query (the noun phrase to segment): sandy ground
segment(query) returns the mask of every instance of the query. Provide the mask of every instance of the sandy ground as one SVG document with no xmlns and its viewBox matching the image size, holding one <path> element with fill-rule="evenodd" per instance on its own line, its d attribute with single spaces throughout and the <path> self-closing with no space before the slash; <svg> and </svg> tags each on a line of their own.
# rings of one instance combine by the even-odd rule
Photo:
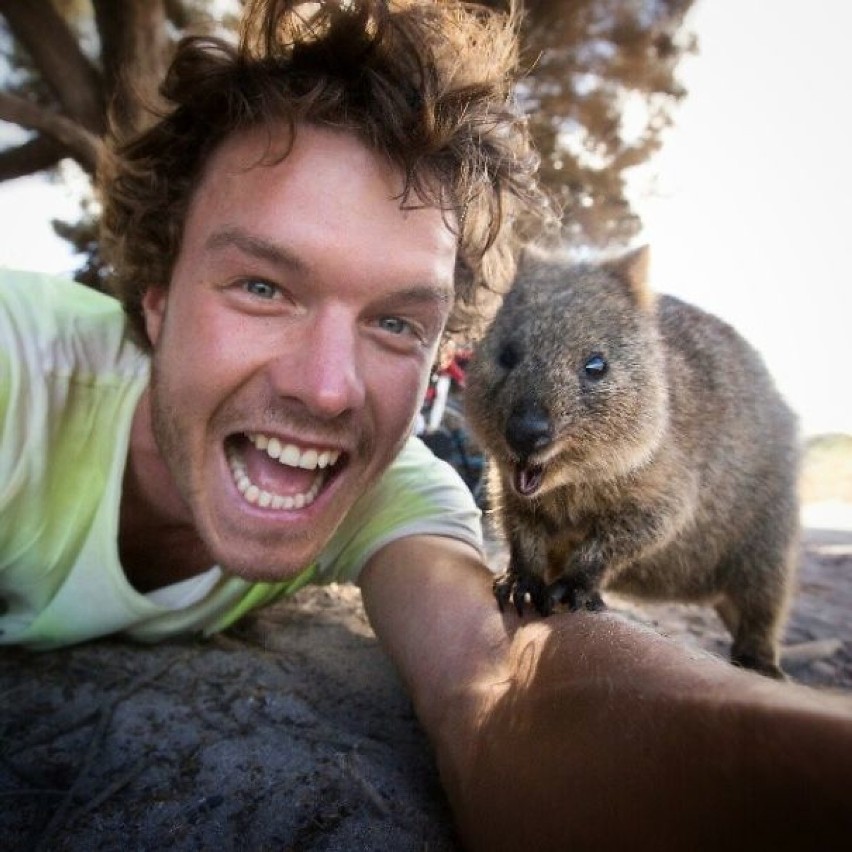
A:
<svg viewBox="0 0 852 852">
<path fill-rule="evenodd" d="M 458 849 L 429 749 L 393 670 L 378 647 L 362 612 L 358 591 L 350 586 L 306 590 L 293 600 L 264 611 L 234 631 L 208 642 L 176 643 L 147 647 L 112 640 L 39 656 L 14 649 L 0 651 L 0 846 L 5 850 L 310 850 L 432 852 Z M 803 542 L 799 590 L 787 632 L 783 664 L 793 679 L 818 688 L 852 692 L 852 528 L 833 529 L 831 516 L 818 513 Z M 611 599 L 609 603 L 679 641 L 727 654 L 728 641 L 714 613 L 700 608 L 672 606 L 636 608 Z"/>
</svg>

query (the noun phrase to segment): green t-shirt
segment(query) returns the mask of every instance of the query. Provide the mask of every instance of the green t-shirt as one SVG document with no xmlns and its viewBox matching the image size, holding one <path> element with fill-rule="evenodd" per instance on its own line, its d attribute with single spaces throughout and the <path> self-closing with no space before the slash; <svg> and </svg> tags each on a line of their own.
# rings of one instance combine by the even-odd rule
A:
<svg viewBox="0 0 852 852">
<path fill-rule="evenodd" d="M 312 583 L 355 580 L 368 558 L 388 542 L 412 534 L 432 534 L 453 537 L 481 547 L 479 512 L 465 486 L 452 468 L 434 457 L 420 441 L 412 437 L 378 483 L 356 503 L 318 559 L 291 581 L 259 584 L 228 576 L 214 565 L 206 574 L 147 595 L 130 586 L 119 563 L 117 541 L 120 498 L 132 417 L 149 378 L 149 359 L 127 336 L 123 311 L 114 299 L 68 281 L 40 275 L 0 270 L 0 644 L 23 644 L 38 648 L 56 647 L 118 632 L 146 642 L 195 631 L 208 634 L 227 627 L 248 611 Z"/>
</svg>

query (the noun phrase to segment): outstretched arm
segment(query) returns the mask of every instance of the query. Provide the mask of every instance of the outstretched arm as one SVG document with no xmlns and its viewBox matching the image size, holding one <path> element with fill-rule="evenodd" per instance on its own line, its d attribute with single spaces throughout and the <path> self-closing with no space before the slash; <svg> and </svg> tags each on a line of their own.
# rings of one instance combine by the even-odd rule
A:
<svg viewBox="0 0 852 852">
<path fill-rule="evenodd" d="M 772 848 L 825 848 L 852 833 L 852 702 L 760 677 L 699 652 L 693 652 L 611 613 L 570 613 L 539 620 L 519 620 L 511 611 L 501 616 L 491 593 L 491 575 L 467 546 L 432 536 L 401 540 L 381 550 L 364 570 L 361 582 L 365 606 L 376 631 L 411 692 L 418 715 L 435 747 L 442 779 L 466 847 L 472 850 L 593 848 L 599 850 L 634 848 L 665 849 Z"/>
</svg>

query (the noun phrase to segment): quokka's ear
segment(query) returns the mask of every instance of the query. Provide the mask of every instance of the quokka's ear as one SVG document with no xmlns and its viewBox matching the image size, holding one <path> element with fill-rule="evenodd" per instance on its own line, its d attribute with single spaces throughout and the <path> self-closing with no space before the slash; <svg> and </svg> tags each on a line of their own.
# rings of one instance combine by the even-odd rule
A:
<svg viewBox="0 0 852 852">
<path fill-rule="evenodd" d="M 533 242 L 528 242 L 523 245 L 518 252 L 516 264 L 517 275 L 528 271 L 544 261 L 550 253 L 546 246 Z"/>
<path fill-rule="evenodd" d="M 643 308 L 650 308 L 654 302 L 654 296 L 649 283 L 649 273 L 650 251 L 649 246 L 643 245 L 605 263 L 605 268 L 623 282 L 638 305 Z"/>
</svg>

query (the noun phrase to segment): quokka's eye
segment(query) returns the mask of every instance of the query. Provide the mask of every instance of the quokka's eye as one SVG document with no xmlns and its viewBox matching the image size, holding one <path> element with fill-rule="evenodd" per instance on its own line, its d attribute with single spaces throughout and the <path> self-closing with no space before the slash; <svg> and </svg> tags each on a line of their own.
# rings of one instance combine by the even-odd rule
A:
<svg viewBox="0 0 852 852">
<path fill-rule="evenodd" d="M 608 372 L 608 364 L 605 358 L 601 355 L 597 353 L 588 358 L 584 364 L 583 370 L 586 377 L 593 380 L 597 380 L 603 377 Z"/>
<path fill-rule="evenodd" d="M 521 356 L 520 352 L 514 344 L 510 342 L 502 345 L 497 356 L 497 362 L 499 366 L 505 369 L 512 369 L 519 363 Z"/>
</svg>

